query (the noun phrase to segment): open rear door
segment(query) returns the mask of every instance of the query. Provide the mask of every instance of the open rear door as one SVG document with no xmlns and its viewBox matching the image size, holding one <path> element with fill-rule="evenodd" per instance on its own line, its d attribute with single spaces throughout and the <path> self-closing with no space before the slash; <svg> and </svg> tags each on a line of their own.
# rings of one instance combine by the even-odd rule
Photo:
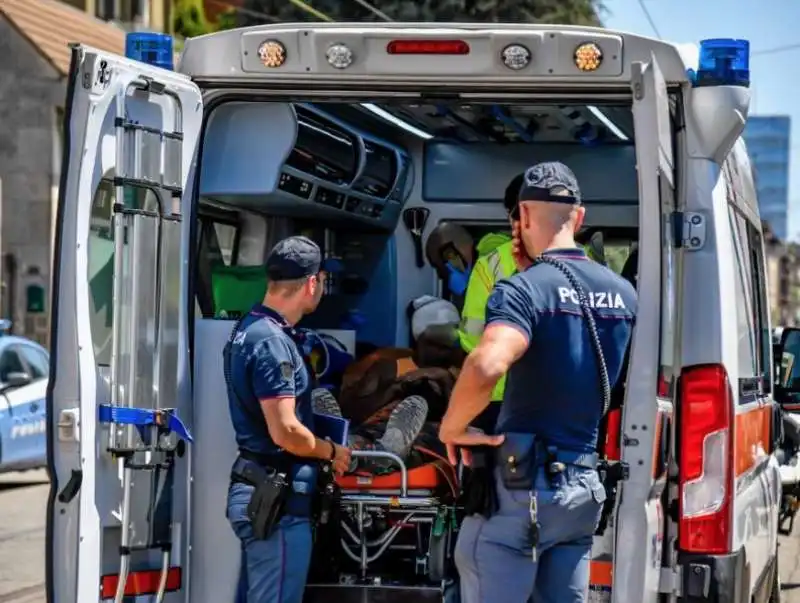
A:
<svg viewBox="0 0 800 603">
<path fill-rule="evenodd" d="M 673 372 L 664 368 L 672 363 L 671 337 L 661 332 L 674 327 L 674 304 L 670 303 L 676 282 L 674 255 L 671 233 L 671 214 L 675 210 L 673 148 L 668 91 L 655 57 L 648 62 L 632 64 L 633 109 L 639 192 L 639 219 L 638 312 L 631 353 L 623 412 L 621 446 L 622 459 L 630 468 L 630 478 L 622 483 L 615 520 L 613 602 L 658 602 L 664 527 L 663 491 L 666 485 L 666 470 L 673 408 L 672 403 Z"/>
<path fill-rule="evenodd" d="M 186 435 L 177 421 L 191 419 L 187 328 L 188 232 L 195 161 L 202 120 L 202 101 L 199 89 L 185 76 L 82 46 L 73 48 L 65 118 L 64 147 L 55 243 L 50 378 L 47 400 L 48 465 L 51 481 L 46 544 L 48 601 L 64 603 L 122 599 L 116 583 L 128 584 L 125 595 L 179 591 L 186 578 L 180 574 L 186 557 L 185 533 L 189 457 L 184 455 Z M 166 601 L 182 600 L 184 593 L 167 594 Z M 134 474 L 136 463 L 148 467 Z M 148 424 L 159 421 L 169 429 Z"/>
</svg>

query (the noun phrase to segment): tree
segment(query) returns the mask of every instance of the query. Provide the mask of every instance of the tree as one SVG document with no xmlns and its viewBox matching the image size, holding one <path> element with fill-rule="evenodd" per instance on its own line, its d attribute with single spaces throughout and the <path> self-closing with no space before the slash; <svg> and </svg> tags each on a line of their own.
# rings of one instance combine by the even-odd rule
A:
<svg viewBox="0 0 800 603">
<path fill-rule="evenodd" d="M 193 37 L 235 27 L 237 26 L 236 13 L 235 8 L 229 8 L 219 14 L 215 22 L 210 22 L 206 15 L 203 0 L 176 0 L 173 11 L 173 33 L 180 38 Z"/>
<path fill-rule="evenodd" d="M 212 30 L 206 18 L 205 12 L 202 0 L 177 0 L 173 9 L 173 33 L 184 38 L 199 36 L 208 33 Z"/>
<path fill-rule="evenodd" d="M 311 7 L 337 21 L 375 22 L 386 20 L 365 5 L 369 4 L 395 21 L 473 22 L 557 23 L 561 24 L 600 25 L 600 15 L 603 10 L 602 0 L 365 0 L 301 0 Z M 295 2 L 284 0 L 245 0 L 244 7 L 248 10 L 239 12 L 237 25 L 252 25 L 271 21 L 270 17 L 283 22 L 318 20 L 308 11 L 303 10 Z"/>
</svg>

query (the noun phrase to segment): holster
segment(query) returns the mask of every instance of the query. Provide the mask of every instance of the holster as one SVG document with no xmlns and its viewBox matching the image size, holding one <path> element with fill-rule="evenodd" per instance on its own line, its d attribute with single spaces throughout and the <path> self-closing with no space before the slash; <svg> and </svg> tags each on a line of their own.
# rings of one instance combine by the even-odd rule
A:
<svg viewBox="0 0 800 603">
<path fill-rule="evenodd" d="M 628 478 L 629 474 L 629 467 L 627 463 L 619 462 L 615 462 L 601 461 L 598 466 L 598 472 L 606 492 L 606 499 L 604 503 L 597 529 L 595 535 L 602 535 L 608 526 L 608 521 L 614 510 L 619 482 Z"/>
<path fill-rule="evenodd" d="M 471 448 L 472 456 L 472 463 L 465 477 L 462 492 L 462 502 L 465 514 L 469 516 L 477 513 L 488 518 L 497 510 L 498 506 L 496 486 L 494 476 L 495 467 L 493 450 L 485 446 Z"/>
<path fill-rule="evenodd" d="M 254 462 L 238 458 L 234 465 L 231 476 L 232 481 L 245 483 L 254 487 L 254 491 L 250 502 L 247 508 L 247 514 L 252 526 L 255 539 L 262 540 L 269 538 L 274 531 L 278 523 L 285 513 L 286 502 L 290 493 L 290 485 L 287 479 L 287 475 L 274 469 L 263 467 Z"/>
<path fill-rule="evenodd" d="M 320 526 L 324 526 L 331 522 L 339 508 L 340 489 L 336 483 L 333 469 L 331 463 L 323 463 L 320 467 L 317 479 L 317 490 L 318 494 L 315 498 L 313 515 L 315 519 L 315 523 Z"/>
<path fill-rule="evenodd" d="M 537 441 L 533 433 L 505 433 L 505 438 L 497 453 L 501 478 L 506 489 L 511 490 L 522 490 L 533 491 L 535 482 L 537 463 Z"/>
</svg>

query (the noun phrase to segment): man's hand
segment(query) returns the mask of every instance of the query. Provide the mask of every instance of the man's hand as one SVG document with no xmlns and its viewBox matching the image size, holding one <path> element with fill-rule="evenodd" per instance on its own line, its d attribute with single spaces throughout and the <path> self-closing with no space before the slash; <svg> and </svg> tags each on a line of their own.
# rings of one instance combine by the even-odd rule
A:
<svg viewBox="0 0 800 603">
<path fill-rule="evenodd" d="M 514 221 L 512 225 L 512 253 L 518 272 L 522 272 L 532 265 L 532 262 L 526 250 L 521 237 L 520 226 L 520 221 Z"/>
<path fill-rule="evenodd" d="M 460 448 L 461 458 L 465 466 L 470 466 L 472 462 L 472 458 L 470 447 L 479 446 L 489 446 L 496 447 L 501 445 L 505 439 L 503 435 L 499 435 L 491 436 L 478 429 L 469 426 L 466 431 L 459 435 L 448 439 L 445 443 L 449 462 L 453 465 L 458 464 L 458 458 L 457 449 Z"/>
<path fill-rule="evenodd" d="M 334 455 L 332 461 L 332 465 L 334 470 L 337 475 L 342 475 L 349 469 L 351 460 L 351 450 L 335 443 L 331 442 L 334 450 Z"/>
</svg>

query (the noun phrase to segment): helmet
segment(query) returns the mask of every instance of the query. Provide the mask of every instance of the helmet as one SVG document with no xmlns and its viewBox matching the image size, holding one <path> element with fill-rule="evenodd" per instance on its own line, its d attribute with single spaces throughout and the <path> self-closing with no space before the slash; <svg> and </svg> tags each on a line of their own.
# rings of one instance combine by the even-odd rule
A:
<svg viewBox="0 0 800 603">
<path fill-rule="evenodd" d="M 460 316 L 456 306 L 447 300 L 429 295 L 426 295 L 413 300 L 410 307 L 412 336 L 417 341 L 423 334 L 436 335 L 454 335 L 460 322 Z"/>
<path fill-rule="evenodd" d="M 524 182 L 524 173 L 521 173 L 510 182 L 505 191 L 503 204 L 510 217 L 511 217 L 518 205 L 519 195 L 520 191 Z"/>
<path fill-rule="evenodd" d="M 441 222 L 433 230 L 428 237 L 425 248 L 426 255 L 429 263 L 437 272 L 440 278 L 444 280 L 448 280 L 449 272 L 446 265 L 449 261 L 455 269 L 466 272 L 474 263 L 473 237 L 463 227 L 451 222 Z"/>
</svg>

